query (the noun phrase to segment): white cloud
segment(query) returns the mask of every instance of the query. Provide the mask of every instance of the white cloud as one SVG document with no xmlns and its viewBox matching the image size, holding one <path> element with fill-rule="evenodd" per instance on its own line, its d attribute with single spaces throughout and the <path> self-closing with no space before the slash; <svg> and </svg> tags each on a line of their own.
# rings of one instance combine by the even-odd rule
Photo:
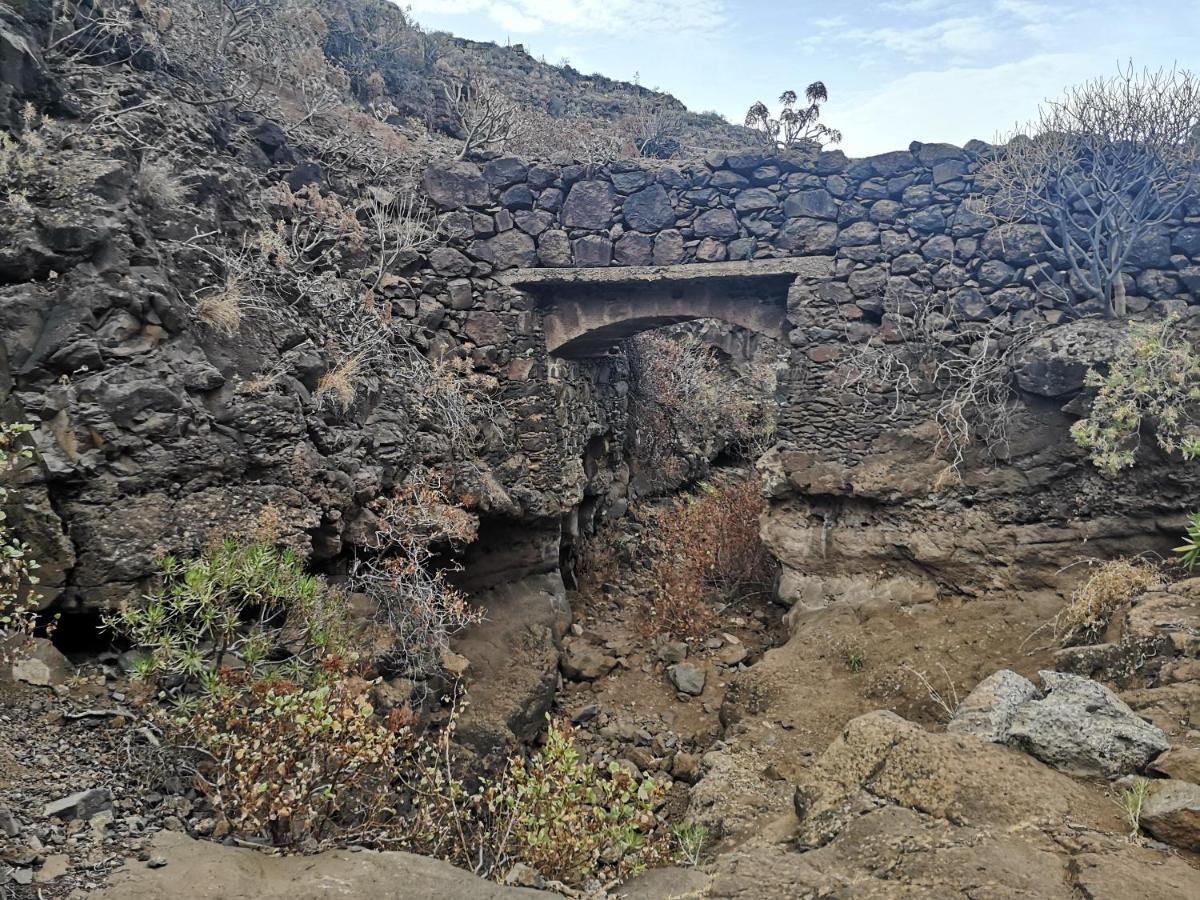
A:
<svg viewBox="0 0 1200 900">
<path fill-rule="evenodd" d="M 948 53 L 958 56 L 989 52 L 997 46 L 1000 38 L 991 20 L 982 16 L 943 19 L 928 25 L 912 27 L 885 27 L 873 29 L 851 29 L 844 36 L 849 40 L 882 47 L 912 60 Z"/>
<path fill-rule="evenodd" d="M 503 28 L 507 31 L 521 33 L 537 32 L 542 30 L 545 24 L 542 19 L 527 14 L 521 10 L 507 3 L 497 3 L 492 6 L 489 11 L 490 16 Z"/>
<path fill-rule="evenodd" d="M 420 13 L 435 13 L 442 16 L 485 14 L 500 27 L 517 32 L 534 32 L 552 28 L 570 32 L 587 32 L 613 34 L 659 33 L 680 34 L 715 31 L 727 22 L 725 0 L 503 0 L 411 0 L 411 8 L 420 20 Z"/>
<path fill-rule="evenodd" d="M 1064 87 L 1096 68 L 1096 60 L 1107 56 L 1088 53 L 1039 54 L 1020 61 L 980 68 L 960 67 L 915 72 L 844 99 L 829 110 L 829 120 L 847 135 L 843 149 L 852 157 L 897 150 L 897 134 L 925 142 L 948 142 L 960 145 L 973 138 L 992 140 L 998 131 L 1004 131 L 1032 117 L 1042 99 L 1058 95 Z"/>
</svg>

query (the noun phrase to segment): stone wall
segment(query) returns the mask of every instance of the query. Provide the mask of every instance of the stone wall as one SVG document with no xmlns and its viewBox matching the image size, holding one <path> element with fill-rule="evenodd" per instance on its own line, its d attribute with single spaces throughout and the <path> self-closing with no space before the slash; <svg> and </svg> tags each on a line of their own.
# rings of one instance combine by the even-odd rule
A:
<svg viewBox="0 0 1200 900">
<path fill-rule="evenodd" d="M 1102 319 L 1103 307 L 1079 289 L 1034 226 L 997 227 L 976 177 L 986 145 L 976 142 L 964 148 L 915 143 L 907 150 L 854 161 L 835 151 L 808 158 L 774 158 L 755 153 L 716 155 L 687 165 L 527 165 L 512 157 L 427 171 L 422 187 L 444 215 L 445 245 L 430 254 L 430 265 L 454 285 L 487 284 L 501 271 L 515 267 L 665 266 L 809 256 L 813 274 L 797 278 L 788 296 L 789 390 L 780 418 L 780 444 L 763 462 L 775 500 L 763 532 L 785 566 L 784 597 L 818 602 L 863 583 L 862 572 L 903 596 L 1055 586 L 1060 566 L 1081 555 L 1167 548 L 1186 511 L 1200 505 L 1197 477 L 1146 450 L 1144 465 L 1114 482 L 1099 477 L 1068 438 L 1067 428 L 1084 410 L 1078 398 L 1088 361 L 1102 361 L 1124 325 Z M 843 390 L 843 364 L 851 346 L 876 335 L 902 341 L 887 298 L 943 293 L 953 314 L 947 330 L 989 320 L 1001 333 L 1034 328 L 1040 337 L 1022 352 L 1016 374 L 1020 399 L 1009 444 L 972 452 L 949 478 L 930 419 L 931 397 L 916 396 L 898 419 L 887 396 L 861 398 Z M 1135 248 L 1127 283 L 1129 313 L 1156 317 L 1177 313 L 1189 326 L 1200 319 L 1200 209 L 1192 209 Z"/>
</svg>

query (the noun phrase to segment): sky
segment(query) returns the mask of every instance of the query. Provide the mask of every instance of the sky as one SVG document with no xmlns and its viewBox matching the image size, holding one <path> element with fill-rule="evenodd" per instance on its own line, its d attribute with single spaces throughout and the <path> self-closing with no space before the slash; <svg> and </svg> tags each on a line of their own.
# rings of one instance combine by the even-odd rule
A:
<svg viewBox="0 0 1200 900">
<path fill-rule="evenodd" d="M 841 148 L 854 157 L 906 148 L 911 141 L 963 143 L 973 138 L 991 140 L 1033 116 L 1039 103 L 1073 83 L 1114 73 L 1118 65 L 1132 59 L 1137 66 L 1200 66 L 1200 0 L 845 0 L 821 3 L 802 0 L 399 0 L 423 27 L 478 40 L 520 43 L 532 54 L 556 65 L 565 59 L 578 70 L 641 83 L 673 94 L 694 111 L 716 110 L 737 123 L 756 99 L 771 104 L 785 88 L 801 92 L 810 81 L 823 80 L 831 97 L 822 112 L 823 121 L 845 133 Z"/>
</svg>

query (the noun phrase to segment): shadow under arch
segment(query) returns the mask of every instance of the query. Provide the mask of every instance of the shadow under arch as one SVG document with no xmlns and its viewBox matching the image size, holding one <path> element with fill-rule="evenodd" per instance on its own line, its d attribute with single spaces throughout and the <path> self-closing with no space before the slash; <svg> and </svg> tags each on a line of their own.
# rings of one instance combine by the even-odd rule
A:
<svg viewBox="0 0 1200 900">
<path fill-rule="evenodd" d="M 547 349 L 552 355 L 564 358 L 586 358 L 604 355 L 612 346 L 640 332 L 695 319 L 708 318 L 717 319 L 780 339 L 787 337 L 787 292 L 798 277 L 825 274 L 827 258 L 792 258 L 655 266 L 509 270 L 498 277 L 500 281 L 533 296 L 541 313 Z"/>
</svg>

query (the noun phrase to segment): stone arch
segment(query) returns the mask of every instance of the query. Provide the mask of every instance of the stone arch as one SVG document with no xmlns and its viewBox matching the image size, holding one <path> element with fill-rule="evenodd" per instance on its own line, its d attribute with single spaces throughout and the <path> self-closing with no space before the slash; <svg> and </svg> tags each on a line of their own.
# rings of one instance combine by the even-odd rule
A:
<svg viewBox="0 0 1200 900">
<path fill-rule="evenodd" d="M 569 358 L 585 358 L 604 354 L 613 345 L 641 331 L 700 318 L 713 318 L 782 339 L 787 331 L 787 293 L 797 276 L 811 273 L 812 263 L 804 257 L 705 264 L 646 267 L 516 270 L 501 277 L 507 283 L 534 296 L 540 309 L 547 348 L 552 355 Z"/>
</svg>

